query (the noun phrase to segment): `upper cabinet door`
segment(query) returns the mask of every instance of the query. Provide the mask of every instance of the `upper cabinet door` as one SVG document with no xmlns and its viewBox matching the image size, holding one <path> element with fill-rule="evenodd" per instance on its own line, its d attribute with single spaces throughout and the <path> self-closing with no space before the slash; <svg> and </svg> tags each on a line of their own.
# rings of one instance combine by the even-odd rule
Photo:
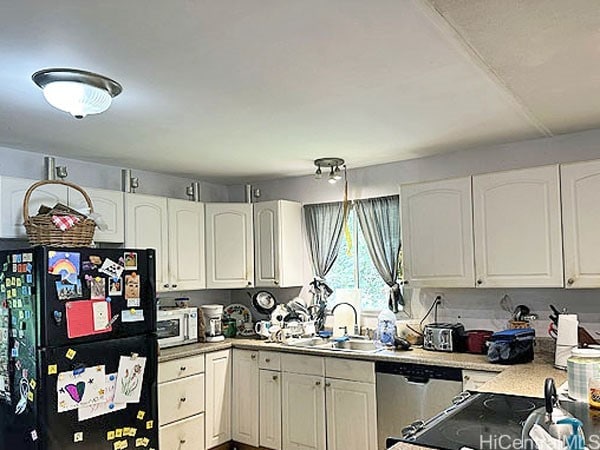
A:
<svg viewBox="0 0 600 450">
<path fill-rule="evenodd" d="M 23 224 L 24 220 L 23 215 L 23 203 L 25 195 L 29 187 L 38 181 L 22 178 L 0 177 L 0 205 L 2 212 L 2 216 L 0 219 L 0 238 L 15 238 L 26 239 L 26 232 Z M 60 185 L 45 185 L 34 190 L 30 198 L 29 205 L 29 214 L 35 216 L 41 204 L 52 208 L 57 202 L 68 204 L 68 187 Z"/>
<path fill-rule="evenodd" d="M 471 177 L 461 178 L 424 183 L 405 185 L 401 187 L 401 199 L 404 272 L 404 277 L 411 287 L 474 287 L 471 185 Z"/>
<path fill-rule="evenodd" d="M 301 286 L 303 282 L 303 263 L 302 207 L 301 203 L 281 200 L 262 202 L 254 204 L 255 281 L 257 287 L 284 287 Z"/>
<path fill-rule="evenodd" d="M 545 166 L 528 169 L 486 174 L 473 177 L 475 253 L 477 287 L 563 287 L 561 220 L 558 166 Z"/>
<path fill-rule="evenodd" d="M 91 199 L 93 206 L 95 212 L 100 215 L 101 220 L 105 223 L 107 228 L 103 230 L 96 228 L 94 239 L 95 242 L 113 243 L 123 243 L 125 239 L 124 224 L 124 204 L 123 193 L 119 191 L 91 188 L 83 188 Z M 86 202 L 81 194 L 69 189 L 69 206 L 76 209 L 87 206 Z"/>
<path fill-rule="evenodd" d="M 169 275 L 170 285 L 173 290 L 193 290 L 205 288 L 205 260 L 204 237 L 204 204 L 185 200 L 168 199 L 169 237 Z"/>
<path fill-rule="evenodd" d="M 126 193 L 125 198 L 125 247 L 130 248 L 152 248 L 156 250 L 156 281 L 157 291 L 168 289 L 168 230 L 167 199 L 163 197 Z"/>
<path fill-rule="evenodd" d="M 254 256 L 253 245 L 252 204 L 238 203 L 207 203 L 206 208 L 206 256 L 207 278 L 206 283 L 208 288 L 228 288 L 251 287 L 254 283 Z"/>
<path fill-rule="evenodd" d="M 593 161 L 570 164 L 561 166 L 562 203 L 563 209 L 563 231 L 565 271 L 565 284 L 567 288 L 595 288 L 600 287 L 600 260 L 598 256 L 600 249 L 600 208 L 598 208 L 598 200 L 600 192 L 600 161 Z"/>
</svg>

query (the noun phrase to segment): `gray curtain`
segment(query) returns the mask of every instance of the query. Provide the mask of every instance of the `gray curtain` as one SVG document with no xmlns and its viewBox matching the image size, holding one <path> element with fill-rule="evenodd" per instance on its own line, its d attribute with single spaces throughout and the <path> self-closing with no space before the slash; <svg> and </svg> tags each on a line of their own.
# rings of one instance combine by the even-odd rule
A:
<svg viewBox="0 0 600 450">
<path fill-rule="evenodd" d="M 322 281 L 333 266 L 338 254 L 341 240 L 344 218 L 343 204 L 340 201 L 335 203 L 304 205 L 304 213 L 307 236 L 311 261 L 315 277 Z"/>
<path fill-rule="evenodd" d="M 360 225 L 363 234 L 372 260 L 382 278 L 391 289 L 390 293 L 389 306 L 392 311 L 398 312 L 398 306 L 405 304 L 397 281 L 400 249 L 401 248 L 400 229 L 399 195 L 355 201 L 356 210 Z"/>
</svg>

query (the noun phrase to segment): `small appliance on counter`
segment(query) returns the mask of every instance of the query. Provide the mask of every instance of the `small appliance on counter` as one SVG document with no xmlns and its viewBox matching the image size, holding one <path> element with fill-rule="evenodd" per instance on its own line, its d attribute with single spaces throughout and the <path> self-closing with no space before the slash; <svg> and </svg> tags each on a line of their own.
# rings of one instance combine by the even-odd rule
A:
<svg viewBox="0 0 600 450">
<path fill-rule="evenodd" d="M 157 319 L 157 332 L 159 347 L 163 348 L 194 343 L 198 342 L 199 335 L 198 326 L 198 309 L 194 307 L 162 306 L 158 308 Z"/>
<path fill-rule="evenodd" d="M 464 350 L 465 336 L 465 330 L 463 325 L 459 323 L 433 323 L 425 325 L 423 333 L 423 348 L 427 350 L 450 352 L 460 352 Z"/>
<path fill-rule="evenodd" d="M 487 354 L 487 342 L 489 338 L 493 335 L 493 332 L 488 330 L 468 330 L 466 333 L 466 350 L 468 353 L 481 354 Z"/>
<path fill-rule="evenodd" d="M 201 308 L 204 317 L 205 327 L 205 342 L 216 342 L 223 341 L 225 337 L 222 332 L 223 305 L 214 304 L 210 305 L 202 305 Z"/>
</svg>

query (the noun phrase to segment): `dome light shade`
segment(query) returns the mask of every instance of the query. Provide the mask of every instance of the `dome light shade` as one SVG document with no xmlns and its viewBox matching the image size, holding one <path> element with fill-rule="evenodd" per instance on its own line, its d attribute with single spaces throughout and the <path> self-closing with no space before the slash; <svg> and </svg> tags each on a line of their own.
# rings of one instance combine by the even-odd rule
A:
<svg viewBox="0 0 600 450">
<path fill-rule="evenodd" d="M 118 95 L 122 90 L 121 85 L 113 80 L 94 73 L 72 69 L 47 69 L 35 73 L 32 78 L 37 85 L 43 89 L 44 96 L 51 105 L 58 109 L 69 113 L 74 117 L 80 119 L 90 114 L 98 114 L 107 110 L 112 102 L 112 98 Z"/>
</svg>

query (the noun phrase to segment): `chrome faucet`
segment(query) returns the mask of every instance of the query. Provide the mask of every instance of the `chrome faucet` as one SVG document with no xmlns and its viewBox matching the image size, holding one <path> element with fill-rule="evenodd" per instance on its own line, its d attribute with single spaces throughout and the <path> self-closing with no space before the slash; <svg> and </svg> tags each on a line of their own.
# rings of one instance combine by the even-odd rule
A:
<svg viewBox="0 0 600 450">
<path fill-rule="evenodd" d="M 331 313 L 333 315 L 335 310 L 340 306 L 342 305 L 346 305 L 350 307 L 351 307 L 354 313 L 354 327 L 353 334 L 355 335 L 359 335 L 360 333 L 360 329 L 358 323 L 358 314 L 356 309 L 351 303 L 345 302 L 341 302 L 337 304 L 332 308 Z M 347 335 L 347 330 L 345 330 L 345 334 Z M 345 328 L 347 327 L 343 327 L 341 328 Z"/>
</svg>

